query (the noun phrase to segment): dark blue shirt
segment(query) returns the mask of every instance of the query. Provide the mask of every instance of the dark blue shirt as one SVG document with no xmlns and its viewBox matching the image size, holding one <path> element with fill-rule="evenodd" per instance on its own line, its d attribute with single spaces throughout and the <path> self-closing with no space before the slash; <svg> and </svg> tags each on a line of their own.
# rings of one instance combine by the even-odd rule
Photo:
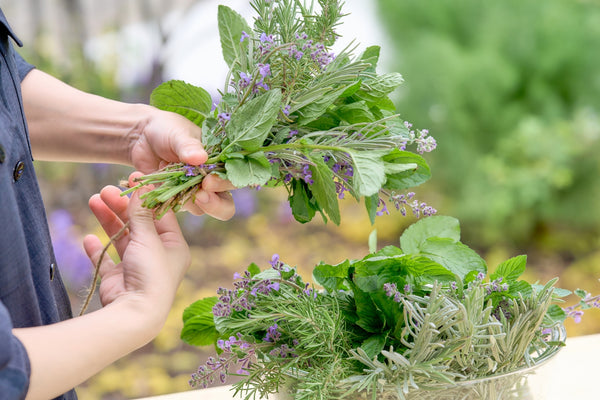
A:
<svg viewBox="0 0 600 400">
<path fill-rule="evenodd" d="M 9 26 L 0 8 L 0 400 L 24 399 L 29 386 L 30 364 L 24 345 L 12 334 L 12 328 L 31 327 L 52 324 L 71 317 L 70 303 L 59 274 L 53 252 L 44 208 L 35 173 L 21 96 L 20 82 L 34 67 L 26 63 L 13 49 L 11 41 L 22 45 Z M 57 399 L 66 400 L 77 399 L 73 390 Z M 53 371 L 58 377 L 61 371 Z"/>
</svg>

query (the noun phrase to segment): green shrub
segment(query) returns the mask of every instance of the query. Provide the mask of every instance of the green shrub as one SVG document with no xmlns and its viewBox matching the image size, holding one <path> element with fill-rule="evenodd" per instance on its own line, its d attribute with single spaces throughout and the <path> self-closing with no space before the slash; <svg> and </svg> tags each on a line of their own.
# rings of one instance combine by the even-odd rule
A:
<svg viewBox="0 0 600 400">
<path fill-rule="evenodd" d="M 597 1 L 555 0 L 379 0 L 380 13 L 396 51 L 395 61 L 388 68 L 400 71 L 407 80 L 395 101 L 404 118 L 421 128 L 428 128 L 438 141 L 438 148 L 430 157 L 433 175 L 432 186 L 443 195 L 439 209 L 464 221 L 465 234 L 473 244 L 488 245 L 508 236 L 521 246 L 541 232 L 571 229 L 576 232 L 598 232 L 600 228 L 600 209 L 596 201 L 600 194 L 600 44 L 600 5 Z"/>
</svg>

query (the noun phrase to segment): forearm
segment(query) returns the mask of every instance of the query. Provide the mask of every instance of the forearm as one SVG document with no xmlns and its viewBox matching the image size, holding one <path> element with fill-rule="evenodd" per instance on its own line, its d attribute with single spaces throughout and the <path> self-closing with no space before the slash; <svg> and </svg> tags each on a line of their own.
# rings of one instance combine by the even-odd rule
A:
<svg viewBox="0 0 600 400">
<path fill-rule="evenodd" d="M 126 302 L 116 302 L 99 310 L 80 317 L 47 326 L 30 328 L 14 329 L 14 333 L 23 343 L 28 353 L 31 364 L 31 377 L 27 399 L 44 399 L 53 398 L 80 384 L 113 362 L 149 342 L 158 332 L 162 325 L 163 317 L 152 319 L 153 323 L 148 323 L 147 313 L 141 313 Z"/>
<path fill-rule="evenodd" d="M 41 160 L 117 163 L 131 165 L 131 146 L 135 141 L 135 136 L 141 132 L 153 108 L 146 105 L 123 103 L 80 91 L 39 70 L 32 70 L 25 78 L 21 85 L 26 116 L 28 123 L 34 158 Z"/>
</svg>

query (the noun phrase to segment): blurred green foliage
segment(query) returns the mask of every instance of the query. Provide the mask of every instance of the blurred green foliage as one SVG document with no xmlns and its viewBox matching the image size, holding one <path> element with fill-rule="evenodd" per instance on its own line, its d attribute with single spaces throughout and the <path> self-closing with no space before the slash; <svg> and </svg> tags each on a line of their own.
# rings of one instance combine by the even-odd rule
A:
<svg viewBox="0 0 600 400">
<path fill-rule="evenodd" d="M 458 217 L 464 226 L 466 241 L 485 247 L 498 242 L 519 246 L 542 245 L 553 235 L 568 231 L 576 236 L 563 235 L 561 240 L 549 240 L 556 250 L 589 250 L 594 241 L 588 239 L 600 233 L 600 207 L 596 204 L 600 193 L 600 48 L 600 3 L 596 1 L 558 0 L 427 0 L 379 0 L 380 13 L 396 51 L 391 69 L 400 71 L 407 81 L 395 101 L 404 118 L 421 128 L 428 128 L 438 141 L 438 149 L 430 155 L 433 177 L 430 186 L 443 195 L 441 204 L 434 204 L 441 212 Z"/>
</svg>

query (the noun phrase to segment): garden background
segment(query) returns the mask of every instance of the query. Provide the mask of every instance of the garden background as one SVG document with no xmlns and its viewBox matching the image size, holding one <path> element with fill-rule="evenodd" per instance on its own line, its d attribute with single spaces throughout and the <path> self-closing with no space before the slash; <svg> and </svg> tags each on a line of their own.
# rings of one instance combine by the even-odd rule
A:
<svg viewBox="0 0 600 400">
<path fill-rule="evenodd" d="M 420 128 L 428 128 L 438 142 L 438 149 L 426 156 L 432 167 L 433 179 L 416 189 L 418 196 L 444 214 L 460 218 L 464 242 L 477 249 L 492 267 L 507 257 L 528 253 L 529 279 L 545 281 L 559 275 L 559 286 L 572 290 L 581 287 L 595 293 L 600 292 L 600 73 L 600 2 L 596 0 L 427 0 L 346 0 L 346 11 L 350 13 L 340 31 L 345 41 L 356 38 L 361 45 L 382 44 L 383 70 L 401 72 L 407 81 L 393 98 L 402 116 Z M 147 102 L 150 91 L 163 80 L 177 78 L 205 87 L 215 95 L 226 79 L 216 30 L 216 0 L 103 0 L 0 0 L 0 6 L 25 45 L 21 51 L 31 63 L 80 89 L 123 101 Z M 362 205 L 348 199 L 342 202 L 342 225 L 325 224 L 317 219 L 303 226 L 292 219 L 284 191 L 242 189 L 234 192 L 237 216 L 226 222 L 183 214 L 178 215 L 193 254 L 193 264 L 180 290 L 166 327 L 153 342 L 113 365 L 77 389 L 82 400 L 103 399 L 118 400 L 187 390 L 189 376 L 213 350 L 190 347 L 179 340 L 182 309 L 198 298 L 213 295 L 217 287 L 230 284 L 233 273 L 241 271 L 252 261 L 265 267 L 274 252 L 308 276 L 312 266 L 322 260 L 331 263 L 364 256 L 368 250 L 367 237 L 373 228 L 377 229 L 380 245 L 396 243 L 401 232 L 413 220 L 395 214 L 379 217 L 372 228 Z M 87 198 L 107 184 L 115 184 L 131 172 L 127 167 L 92 164 L 59 164 L 36 162 L 36 170 L 40 179 L 59 265 L 77 311 L 91 276 L 91 265 L 80 248 L 84 233 L 101 231 L 87 207 Z M 591 311 L 580 324 L 567 323 L 569 336 L 600 332 L 600 313 Z M 251 10 L 246 0 L 223 1 L 251 19 Z"/>
</svg>

